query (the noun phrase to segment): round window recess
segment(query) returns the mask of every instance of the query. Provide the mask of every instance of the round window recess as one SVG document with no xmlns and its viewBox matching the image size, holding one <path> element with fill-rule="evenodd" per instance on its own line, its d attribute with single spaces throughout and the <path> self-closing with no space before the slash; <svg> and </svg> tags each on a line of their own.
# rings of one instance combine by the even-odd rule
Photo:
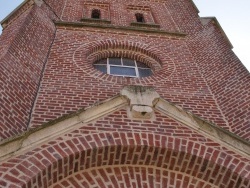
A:
<svg viewBox="0 0 250 188">
<path fill-rule="evenodd" d="M 143 63 L 138 61 L 126 58 L 109 58 L 105 59 L 102 59 L 94 63 L 94 67 L 98 70 L 106 74 L 117 76 L 130 77 L 145 77 L 150 76 L 152 75 L 152 71 L 150 67 Z"/>
</svg>

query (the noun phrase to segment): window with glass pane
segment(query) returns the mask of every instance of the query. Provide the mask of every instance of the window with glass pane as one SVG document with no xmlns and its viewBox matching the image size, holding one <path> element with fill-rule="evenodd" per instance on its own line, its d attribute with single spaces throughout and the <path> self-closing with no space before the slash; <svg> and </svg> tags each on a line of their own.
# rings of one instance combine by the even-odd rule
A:
<svg viewBox="0 0 250 188">
<path fill-rule="evenodd" d="M 151 75 L 152 73 L 150 69 L 140 69 L 139 67 L 138 71 L 139 73 L 139 77 L 146 77 Z"/>
<path fill-rule="evenodd" d="M 143 63 L 132 59 L 126 58 L 109 58 L 105 59 L 102 59 L 98 61 L 94 64 L 94 67 L 98 70 L 104 73 L 117 76 L 136 77 L 144 77 L 151 76 L 152 74 L 150 67 Z"/>
<path fill-rule="evenodd" d="M 136 77 L 136 73 L 135 68 L 126 67 L 110 66 L 110 74 L 115 75 L 128 76 L 132 76 Z"/>
<path fill-rule="evenodd" d="M 122 65 L 121 58 L 109 58 L 108 61 L 109 59 L 109 64 L 114 65 Z"/>
<path fill-rule="evenodd" d="M 122 58 L 123 65 L 126 66 L 135 66 L 135 60 L 128 59 L 126 58 Z"/>
</svg>

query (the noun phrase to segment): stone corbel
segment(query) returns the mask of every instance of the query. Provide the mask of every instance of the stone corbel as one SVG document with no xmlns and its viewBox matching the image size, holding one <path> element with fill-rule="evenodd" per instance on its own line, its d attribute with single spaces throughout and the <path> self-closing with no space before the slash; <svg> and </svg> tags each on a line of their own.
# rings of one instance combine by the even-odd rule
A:
<svg viewBox="0 0 250 188">
<path fill-rule="evenodd" d="M 143 86 L 125 86 L 121 91 L 121 95 L 126 97 L 129 101 L 129 111 L 130 115 L 134 118 L 145 119 L 149 119 L 153 117 L 154 113 L 153 107 L 156 103 L 160 97 L 158 93 L 155 91 L 153 87 Z"/>
</svg>

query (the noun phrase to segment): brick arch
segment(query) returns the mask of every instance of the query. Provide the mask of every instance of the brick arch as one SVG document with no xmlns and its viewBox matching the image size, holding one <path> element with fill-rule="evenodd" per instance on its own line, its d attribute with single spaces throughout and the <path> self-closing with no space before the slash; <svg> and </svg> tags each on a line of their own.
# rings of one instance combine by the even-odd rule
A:
<svg viewBox="0 0 250 188">
<path fill-rule="evenodd" d="M 98 51 L 100 51 L 110 49 L 119 49 L 128 50 L 136 52 L 139 52 L 148 56 L 154 59 L 159 62 L 161 62 L 161 58 L 159 54 L 161 53 L 157 48 L 153 48 L 146 44 L 140 42 L 136 42 L 127 40 L 126 41 L 120 40 L 115 40 L 108 39 L 104 40 L 91 42 L 91 45 L 86 45 L 89 46 L 86 50 L 86 53 L 89 55 Z"/>
<path fill-rule="evenodd" d="M 130 78 L 128 83 L 140 84 L 144 84 L 151 83 L 160 82 L 164 79 L 168 79 L 172 74 L 175 70 L 175 64 L 168 56 L 165 52 L 158 50 L 157 43 L 155 46 L 149 45 L 142 43 L 130 41 L 114 40 L 103 40 L 101 41 L 94 41 L 90 43 L 87 43 L 81 46 L 74 52 L 73 59 L 74 64 L 87 74 L 98 79 L 103 80 L 114 83 L 115 82 L 125 83 L 126 85 L 127 78 L 122 79 L 120 77 L 104 74 L 101 72 L 94 69 L 93 64 L 96 60 L 98 60 L 102 58 L 125 55 L 125 57 L 132 57 L 145 63 L 153 69 L 155 73 L 151 76 L 146 78 Z"/>
<path fill-rule="evenodd" d="M 143 62 L 147 65 L 152 68 L 152 70 L 156 72 L 160 70 L 161 68 L 161 67 L 157 61 L 156 61 L 152 58 L 144 55 L 144 54 L 137 52 L 129 50 L 115 49 L 111 49 L 107 50 L 104 50 L 94 53 L 87 57 L 89 58 L 91 62 L 95 62 L 101 59 L 111 57 L 123 57 L 137 60 L 138 61 Z"/>
<path fill-rule="evenodd" d="M 71 175 L 52 185 L 52 187 L 56 188 L 79 187 L 89 188 L 92 187 L 113 187 L 111 188 L 125 187 L 154 188 L 152 187 L 175 188 L 188 188 L 192 187 L 205 188 L 216 188 L 213 184 L 198 178 L 193 177 L 188 175 L 187 174 L 169 170 L 163 168 L 159 168 L 151 166 L 135 165 L 116 165 L 114 166 L 104 166 L 95 168 L 91 168 L 87 170 L 81 171 Z"/>
<path fill-rule="evenodd" d="M 56 183 L 63 179 L 85 170 L 101 167 L 129 165 L 133 167 L 140 166 L 164 169 L 164 171 L 175 172 L 176 175 L 181 174 L 187 176 L 191 176 L 202 182 L 208 182 L 216 185 L 220 187 L 248 187 L 250 183 L 248 171 L 249 165 L 242 163 L 241 160 L 234 156 L 226 153 L 190 140 L 149 133 L 108 133 L 108 132 L 89 134 L 85 135 L 80 132 L 75 132 L 63 136 L 42 146 L 8 161 L 2 164 L 0 171 L 1 176 L 0 180 L 1 185 L 11 186 L 15 187 L 16 185 L 24 187 L 46 187 Z M 9 171 L 3 167 L 12 165 Z M 220 164 L 220 160 L 229 162 Z"/>
</svg>

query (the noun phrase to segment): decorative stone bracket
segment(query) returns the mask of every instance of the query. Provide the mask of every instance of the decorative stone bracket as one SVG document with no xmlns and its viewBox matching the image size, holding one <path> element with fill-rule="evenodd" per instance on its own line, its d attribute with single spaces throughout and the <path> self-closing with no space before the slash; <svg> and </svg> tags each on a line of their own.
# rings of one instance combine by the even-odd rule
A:
<svg viewBox="0 0 250 188">
<path fill-rule="evenodd" d="M 154 106 L 160 97 L 158 93 L 155 91 L 153 87 L 137 86 L 125 86 L 121 91 L 121 95 L 126 97 L 129 101 L 130 112 L 129 110 L 129 112 L 133 118 L 148 119 L 152 118 L 154 114 L 153 106 Z"/>
</svg>

